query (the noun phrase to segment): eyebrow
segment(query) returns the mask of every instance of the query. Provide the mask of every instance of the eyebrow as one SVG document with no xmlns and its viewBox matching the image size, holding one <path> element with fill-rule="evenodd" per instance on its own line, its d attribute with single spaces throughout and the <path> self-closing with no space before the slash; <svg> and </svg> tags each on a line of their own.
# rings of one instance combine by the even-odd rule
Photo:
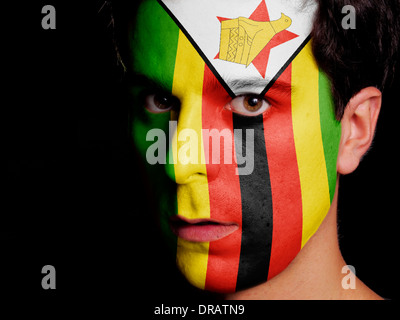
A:
<svg viewBox="0 0 400 320">
<path fill-rule="evenodd" d="M 154 78 L 140 73 L 134 72 L 128 72 L 125 76 L 124 80 L 127 85 L 132 86 L 140 86 L 144 87 L 153 88 L 164 91 L 171 92 L 172 84 L 171 85 L 167 85 L 167 80 L 162 78 L 164 78 L 161 73 L 160 78 L 161 79 Z"/>
<path fill-rule="evenodd" d="M 273 79 L 266 79 L 268 80 L 256 78 L 250 78 L 248 79 L 240 79 L 228 81 L 228 85 L 232 88 L 233 91 L 237 91 L 243 89 L 255 87 L 258 88 L 262 88 L 262 93 L 264 90 L 272 80 Z M 281 80 L 277 80 L 271 85 L 275 88 L 281 91 L 289 91 L 293 89 L 293 87 L 291 84 Z"/>
<path fill-rule="evenodd" d="M 128 72 L 125 79 L 126 83 L 131 86 L 142 86 L 150 88 L 153 88 L 164 91 L 171 92 L 171 85 L 167 85 L 167 80 L 163 78 L 162 72 L 160 75 L 160 79 L 154 78 L 140 73 L 134 72 Z M 271 79 L 267 80 L 254 77 L 254 78 L 227 80 L 226 85 L 233 91 L 238 91 L 244 89 L 252 90 L 250 89 L 255 88 L 261 89 L 260 94 L 262 93 L 264 95 L 268 90 L 264 92 L 265 88 L 270 84 Z M 293 91 L 293 86 L 289 83 L 278 79 L 271 86 L 280 91 L 284 92 Z M 214 88 L 222 84 L 215 76 L 210 78 L 204 82 L 204 86 Z"/>
</svg>

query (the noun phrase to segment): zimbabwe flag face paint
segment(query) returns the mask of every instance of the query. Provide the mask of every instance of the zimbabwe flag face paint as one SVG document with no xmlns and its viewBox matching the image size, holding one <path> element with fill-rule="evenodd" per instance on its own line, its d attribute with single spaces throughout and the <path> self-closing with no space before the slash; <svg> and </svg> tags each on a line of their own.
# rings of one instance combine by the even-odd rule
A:
<svg viewBox="0 0 400 320">
<path fill-rule="evenodd" d="M 290 8 L 287 1 L 255 1 L 211 0 L 163 1 L 147 0 L 142 3 L 130 33 L 132 63 L 135 79 L 132 90 L 135 101 L 135 115 L 132 128 L 134 142 L 145 163 L 151 181 L 154 187 L 154 200 L 159 206 L 161 226 L 181 272 L 195 287 L 218 292 L 232 292 L 267 281 L 285 269 L 318 228 L 330 208 L 336 186 L 336 162 L 340 137 L 340 124 L 335 119 L 328 81 L 313 60 L 309 36 L 314 8 L 301 6 L 301 1 L 293 1 Z M 256 38 L 260 31 L 264 36 Z"/>
</svg>

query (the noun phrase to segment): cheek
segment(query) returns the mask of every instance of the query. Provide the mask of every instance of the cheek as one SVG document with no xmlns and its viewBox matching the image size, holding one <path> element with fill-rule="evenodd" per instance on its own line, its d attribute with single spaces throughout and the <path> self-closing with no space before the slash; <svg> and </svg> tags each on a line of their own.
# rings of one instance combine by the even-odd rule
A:
<svg viewBox="0 0 400 320">
<path fill-rule="evenodd" d="M 211 219 L 236 222 L 240 226 L 238 231 L 223 239 L 209 244 L 208 265 L 205 289 L 228 292 L 241 289 L 265 281 L 278 273 L 287 266 L 301 248 L 302 230 L 302 212 L 301 189 L 293 132 L 291 107 L 290 103 L 275 108 L 264 115 L 249 118 L 223 111 L 216 115 L 215 107 L 208 110 L 203 104 L 203 128 L 218 130 L 220 132 L 228 129 L 231 135 L 232 150 L 234 161 L 227 164 L 223 156 L 226 146 L 220 141 L 219 164 L 211 163 L 207 164 L 207 172 Z M 215 151 L 210 146 L 208 150 L 210 160 Z M 238 175 L 238 168 L 249 168 Z M 241 164 L 236 164 L 240 159 L 245 161 Z M 210 112 L 209 116 L 204 116 L 204 112 Z"/>
<path fill-rule="evenodd" d="M 165 172 L 174 165 L 169 162 L 169 132 L 171 112 L 159 114 L 153 114 L 143 109 L 143 113 L 139 113 L 134 119 L 132 125 L 132 138 L 138 155 L 146 170 L 140 173 L 139 177 L 144 175 L 150 184 L 152 193 L 154 191 L 154 196 L 157 200 L 157 204 L 163 214 L 167 212 L 172 213 L 176 213 L 176 185 L 173 180 Z M 142 183 L 140 180 L 132 183 Z"/>
<path fill-rule="evenodd" d="M 165 113 L 161 114 L 153 114 L 147 111 L 143 106 L 138 103 L 136 108 L 140 108 L 143 110 L 138 111 L 133 120 L 132 125 L 132 129 L 131 133 L 134 144 L 140 156 L 144 159 L 146 159 L 146 153 L 149 147 L 153 144 L 156 139 L 150 139 L 148 135 L 151 130 L 157 129 L 151 132 L 158 133 L 154 136 L 160 137 L 161 136 L 165 137 L 168 132 L 168 125 L 170 118 L 170 112 Z M 160 129 L 160 132 L 155 131 Z"/>
</svg>

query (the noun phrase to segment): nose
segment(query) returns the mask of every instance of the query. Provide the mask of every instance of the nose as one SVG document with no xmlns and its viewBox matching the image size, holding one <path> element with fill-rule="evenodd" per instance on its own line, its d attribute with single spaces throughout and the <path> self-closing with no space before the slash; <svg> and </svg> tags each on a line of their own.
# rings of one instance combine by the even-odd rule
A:
<svg viewBox="0 0 400 320">
<path fill-rule="evenodd" d="M 186 184 L 196 179 L 200 178 L 204 179 L 207 175 L 204 152 L 202 134 L 202 97 L 200 92 L 190 92 L 181 97 L 181 107 L 177 118 L 177 122 L 170 122 L 170 135 L 173 134 L 170 145 L 168 159 L 173 159 L 173 165 L 166 165 L 167 174 L 170 178 L 175 180 L 177 184 Z"/>
</svg>

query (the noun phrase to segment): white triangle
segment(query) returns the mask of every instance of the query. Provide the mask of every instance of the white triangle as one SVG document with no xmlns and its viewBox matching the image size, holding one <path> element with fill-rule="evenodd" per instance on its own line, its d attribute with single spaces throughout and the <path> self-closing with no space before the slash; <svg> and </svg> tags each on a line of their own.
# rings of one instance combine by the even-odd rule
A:
<svg viewBox="0 0 400 320">
<path fill-rule="evenodd" d="M 217 77 L 223 80 L 225 87 L 229 88 L 234 95 L 246 93 L 254 93 L 258 94 L 264 91 L 270 81 L 276 77 L 283 67 L 287 66 L 288 62 L 309 37 L 314 19 L 314 13 L 317 7 L 316 1 L 292 0 L 176 0 L 159 0 L 185 33 L 203 57 L 213 70 Z M 291 25 L 285 29 L 298 35 L 298 37 L 283 43 L 271 49 L 266 71 L 265 79 L 251 63 L 247 65 L 214 58 L 220 52 L 221 24 L 217 17 L 236 19 L 240 17 L 249 18 L 262 1 L 265 1 L 269 15 L 270 21 L 279 20 L 282 13 L 291 18 Z M 239 78 L 245 80 L 251 80 L 251 87 L 237 87 L 237 81 L 231 81 Z"/>
</svg>

